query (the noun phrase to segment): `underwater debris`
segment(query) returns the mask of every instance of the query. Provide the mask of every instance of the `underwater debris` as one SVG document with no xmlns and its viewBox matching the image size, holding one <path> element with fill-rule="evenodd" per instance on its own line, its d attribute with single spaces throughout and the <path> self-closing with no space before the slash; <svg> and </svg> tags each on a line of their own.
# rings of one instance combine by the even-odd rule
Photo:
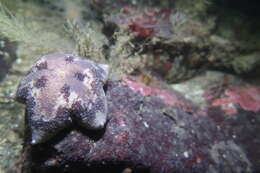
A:
<svg viewBox="0 0 260 173">
<path fill-rule="evenodd" d="M 107 103 L 105 94 L 103 88 L 108 76 L 108 66 L 103 64 L 97 64 L 87 59 L 69 54 L 51 54 L 39 58 L 35 64 L 21 81 L 18 87 L 16 95 L 16 99 L 26 105 L 26 116 L 31 134 L 31 143 L 34 144 L 44 142 L 55 135 L 60 131 L 69 126 L 72 122 L 77 123 L 87 129 L 102 129 L 107 121 Z"/>
</svg>

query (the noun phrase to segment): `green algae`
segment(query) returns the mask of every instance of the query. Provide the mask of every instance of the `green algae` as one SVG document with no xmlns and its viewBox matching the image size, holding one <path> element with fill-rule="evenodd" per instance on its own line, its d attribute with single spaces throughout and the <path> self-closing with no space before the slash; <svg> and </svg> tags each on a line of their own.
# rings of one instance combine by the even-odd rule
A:
<svg viewBox="0 0 260 173">
<path fill-rule="evenodd" d="M 55 25 L 46 27 L 46 23 L 42 21 L 38 20 L 30 20 L 31 19 L 28 15 L 26 20 L 22 15 L 14 15 L 6 8 L 1 4 L 0 5 L 0 35 L 7 38 L 11 41 L 16 42 L 22 45 L 26 48 L 28 52 L 27 56 L 35 57 L 44 54 L 65 50 L 69 50 L 69 42 L 65 36 L 59 35 L 59 33 L 51 32 L 58 29 L 52 29 L 56 27 Z M 49 25 L 53 24 L 50 21 Z M 62 26 L 59 27 L 62 28 Z M 30 14 L 33 15 L 35 14 Z"/>
<path fill-rule="evenodd" d="M 21 160 L 21 156 L 23 136 L 23 112 L 24 108 L 20 105 L 14 102 L 13 98 L 13 94 L 16 89 L 17 83 L 19 81 L 19 77 L 16 75 L 7 75 L 5 79 L 0 83 L 0 111 L 1 109 L 0 116 L 0 152 L 1 158 L 0 162 L 1 172 L 18 172 L 19 164 Z"/>
<path fill-rule="evenodd" d="M 260 53 L 253 53 L 255 54 L 246 55 L 242 55 L 235 58 L 234 59 L 231 63 L 231 65 L 233 68 L 238 74 L 248 72 L 258 65 L 259 65 L 260 61 Z"/>
</svg>

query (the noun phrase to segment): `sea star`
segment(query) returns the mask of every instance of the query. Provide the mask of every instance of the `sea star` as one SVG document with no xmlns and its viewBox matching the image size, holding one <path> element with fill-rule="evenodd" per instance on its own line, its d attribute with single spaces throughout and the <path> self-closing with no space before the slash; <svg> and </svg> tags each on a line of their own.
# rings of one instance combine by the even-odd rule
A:
<svg viewBox="0 0 260 173">
<path fill-rule="evenodd" d="M 74 123 L 87 129 L 103 129 L 107 119 L 107 103 L 105 93 L 103 88 L 108 76 L 108 65 L 102 64 L 98 64 L 85 58 L 69 54 L 52 54 L 40 57 L 21 81 L 16 92 L 16 99 L 20 102 L 26 104 L 26 118 L 31 135 L 31 144 L 38 144 L 46 141 L 62 130 Z"/>
</svg>

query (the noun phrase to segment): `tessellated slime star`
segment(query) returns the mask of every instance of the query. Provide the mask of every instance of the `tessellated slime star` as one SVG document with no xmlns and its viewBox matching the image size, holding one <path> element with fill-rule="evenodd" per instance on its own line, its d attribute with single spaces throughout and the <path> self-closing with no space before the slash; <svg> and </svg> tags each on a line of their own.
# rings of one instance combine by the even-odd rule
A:
<svg viewBox="0 0 260 173">
<path fill-rule="evenodd" d="M 107 101 L 103 87 L 108 77 L 108 65 L 102 64 L 98 64 L 85 58 L 69 54 L 52 54 L 40 57 L 20 82 L 16 94 L 16 100 L 22 103 L 26 104 L 26 118 L 29 128 L 31 136 L 31 144 L 38 144 L 46 141 L 62 130 L 74 123 L 87 129 L 103 129 L 107 119 Z"/>
</svg>

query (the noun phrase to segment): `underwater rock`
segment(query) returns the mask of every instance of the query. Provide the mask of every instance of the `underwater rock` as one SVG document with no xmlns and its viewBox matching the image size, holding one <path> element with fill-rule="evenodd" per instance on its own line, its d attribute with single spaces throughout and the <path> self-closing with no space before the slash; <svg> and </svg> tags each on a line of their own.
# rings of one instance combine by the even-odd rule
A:
<svg viewBox="0 0 260 173">
<path fill-rule="evenodd" d="M 156 97 L 163 101 L 165 104 L 172 105 L 176 106 L 181 109 L 188 112 L 190 111 L 194 111 L 194 104 L 188 100 L 186 99 L 180 94 L 176 92 L 173 92 L 165 87 L 164 89 L 163 86 L 157 86 L 156 84 L 156 80 L 154 80 L 155 85 L 152 85 L 152 82 L 148 85 L 143 82 L 142 79 L 141 79 L 137 77 L 129 77 L 123 79 L 123 85 L 125 85 L 127 86 L 134 91 L 139 93 L 143 96 L 151 96 Z"/>
<path fill-rule="evenodd" d="M 178 11 L 162 8 L 135 8 L 125 7 L 120 10 L 120 12 L 112 14 L 104 19 L 105 23 L 103 30 L 108 39 L 116 43 L 117 44 L 111 46 L 110 57 L 112 61 L 120 62 L 119 64 L 132 64 L 126 66 L 122 71 L 132 75 L 132 74 L 136 75 L 136 72 L 148 71 L 156 76 L 165 80 L 170 83 L 183 81 L 191 78 L 199 74 L 208 68 L 210 65 L 215 63 L 215 61 L 210 60 L 211 48 L 211 43 L 205 38 L 208 38 L 208 33 L 203 24 L 198 21 L 194 20 L 187 14 Z M 117 33 L 122 33 L 125 35 L 129 35 L 129 37 L 124 37 Z M 131 55 L 129 59 L 130 63 L 127 63 L 126 57 Z"/>
<path fill-rule="evenodd" d="M 225 116 L 224 111 L 211 109 L 206 115 L 199 114 L 195 107 L 193 112 L 183 109 L 182 105 L 165 102 L 165 100 L 152 92 L 148 95 L 144 95 L 137 89 L 126 83 L 126 81 L 119 82 L 113 81 L 108 81 L 106 90 L 106 94 L 108 106 L 108 121 L 104 129 L 99 131 L 83 128 L 74 124 L 69 128 L 65 129 L 45 143 L 34 145 L 29 145 L 30 141 L 26 138 L 24 152 L 25 159 L 24 170 L 28 172 L 36 172 L 40 173 L 53 172 L 57 173 L 72 172 L 94 172 L 121 173 L 126 170 L 131 170 L 132 172 L 153 173 L 170 173 L 174 172 L 183 173 L 191 172 L 196 173 L 216 172 L 229 173 L 253 172 L 260 169 L 258 162 L 260 154 L 257 150 L 260 144 L 260 139 L 255 134 L 260 131 L 259 123 L 260 119 L 254 112 L 239 112 L 237 116 Z M 192 104 L 182 97 L 178 97 L 180 103 Z M 217 120 L 222 117 L 222 122 Z M 171 91 L 173 95 L 177 92 Z M 160 90 L 153 88 L 151 85 L 151 89 Z"/>
<path fill-rule="evenodd" d="M 224 90 L 220 92 L 218 97 L 210 99 L 209 101 L 211 102 L 211 106 L 215 107 L 219 107 L 225 112 L 229 115 L 233 115 L 237 113 L 238 112 L 238 108 L 248 111 L 259 112 L 260 108 L 260 87 L 253 86 L 247 85 L 243 86 L 239 85 L 229 85 L 222 89 Z M 216 92 L 216 88 L 212 88 L 209 92 Z"/>
<path fill-rule="evenodd" d="M 170 21 L 170 17 L 173 12 L 169 9 L 162 9 L 150 8 L 143 11 L 145 12 L 141 12 L 136 9 L 127 7 L 126 7 L 122 9 L 122 13 L 112 15 L 106 19 L 105 18 L 106 24 L 113 24 L 119 27 L 127 27 L 130 33 L 133 33 L 134 36 L 145 38 L 154 37 L 160 37 L 169 39 L 173 33 L 172 32 L 172 25 Z"/>
<path fill-rule="evenodd" d="M 69 54 L 52 54 L 40 57 L 26 75 L 21 81 L 17 90 L 16 99 L 26 105 L 26 119 L 28 123 L 31 135 L 31 143 L 34 144 L 40 143 L 45 141 L 57 134 L 58 132 L 74 123 L 76 123 L 85 128 L 90 129 L 99 129 L 103 128 L 107 120 L 107 103 L 103 87 L 107 79 L 108 73 L 108 66 L 103 64 L 97 64 L 87 59 Z"/>
</svg>

